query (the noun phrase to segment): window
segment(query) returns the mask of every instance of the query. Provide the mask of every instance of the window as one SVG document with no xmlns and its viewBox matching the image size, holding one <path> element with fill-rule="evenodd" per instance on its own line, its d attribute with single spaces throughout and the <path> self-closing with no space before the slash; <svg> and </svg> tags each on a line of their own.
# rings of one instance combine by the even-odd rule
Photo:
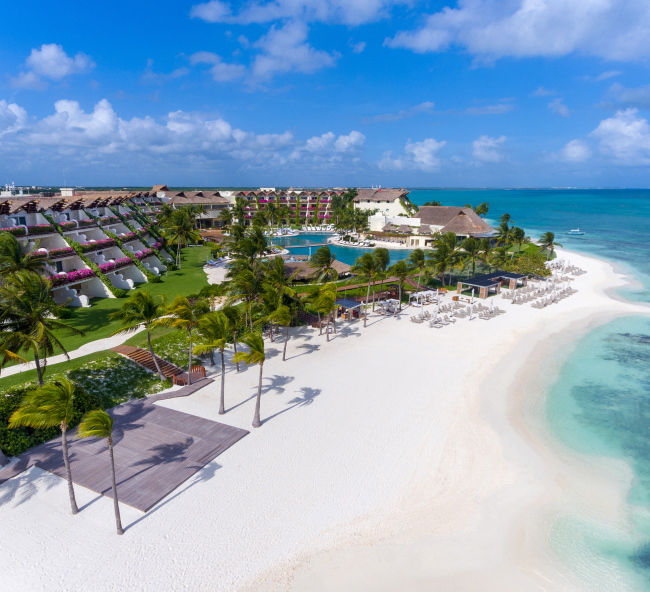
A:
<svg viewBox="0 0 650 592">
<path fill-rule="evenodd" d="M 61 261 L 56 261 L 55 264 L 57 273 L 59 273 L 63 271 L 63 265 Z"/>
</svg>

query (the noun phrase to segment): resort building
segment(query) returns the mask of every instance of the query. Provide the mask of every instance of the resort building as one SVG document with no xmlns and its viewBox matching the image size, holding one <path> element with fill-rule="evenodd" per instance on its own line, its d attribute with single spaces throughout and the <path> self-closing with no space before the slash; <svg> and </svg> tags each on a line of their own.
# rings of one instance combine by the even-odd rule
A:
<svg viewBox="0 0 650 592">
<path fill-rule="evenodd" d="M 171 261 L 153 223 L 159 201 L 149 193 L 87 192 L 66 191 L 66 195 L 43 197 L 39 195 L 12 195 L 0 197 L 0 230 L 12 233 L 27 251 L 33 250 L 31 256 L 48 260 L 44 272 L 52 283 L 54 300 L 60 304 L 67 303 L 71 306 L 90 306 L 89 299 L 99 297 L 116 297 L 116 290 L 130 290 L 138 283 L 148 282 L 148 278 L 165 272 L 167 268 L 164 262 Z"/>
<path fill-rule="evenodd" d="M 483 299 L 488 297 L 489 293 L 499 294 L 502 287 L 506 286 L 511 290 L 516 289 L 519 285 L 526 286 L 527 282 L 527 276 L 523 274 L 501 271 L 493 273 L 475 276 L 466 280 L 459 280 L 457 286 L 457 293 L 460 294 L 464 291 L 472 290 L 476 292 L 478 297 Z"/>
<path fill-rule="evenodd" d="M 170 191 L 166 185 L 156 185 L 150 193 L 154 193 L 162 202 L 170 205 L 175 208 L 188 205 L 195 206 L 201 209 L 200 213 L 196 215 L 201 221 L 202 226 L 210 227 L 214 226 L 222 211 L 227 208 L 231 207 L 231 201 L 221 195 L 219 191 Z"/>
<path fill-rule="evenodd" d="M 487 223 L 470 208 L 447 206 L 422 206 L 414 217 L 420 220 L 421 229 L 420 234 L 425 234 L 424 229 L 431 231 L 427 233 L 442 232 L 440 233 L 452 232 L 461 238 L 466 238 L 470 236 L 477 238 L 491 237 L 494 231 Z"/>
<path fill-rule="evenodd" d="M 401 189 L 360 189 L 353 201 L 355 209 L 368 210 L 377 210 L 377 213 L 386 216 L 394 217 L 399 216 L 413 217 L 418 209 L 413 205 L 408 198 L 408 191 Z"/>
</svg>

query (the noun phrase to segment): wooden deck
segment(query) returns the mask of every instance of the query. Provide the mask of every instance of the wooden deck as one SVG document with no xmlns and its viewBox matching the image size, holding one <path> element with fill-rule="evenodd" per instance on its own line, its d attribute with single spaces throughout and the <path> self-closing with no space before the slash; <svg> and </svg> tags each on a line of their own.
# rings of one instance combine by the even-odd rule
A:
<svg viewBox="0 0 650 592">
<path fill-rule="evenodd" d="M 130 401 L 115 408 L 109 412 L 114 419 L 114 449 L 118 494 L 121 502 L 146 512 L 207 464 L 250 432 L 244 430 L 152 404 L 156 400 L 189 395 L 213 381 L 206 379 L 174 392 L 153 396 L 147 399 Z M 68 437 L 73 482 L 112 499 L 110 467 L 106 441 L 92 438 L 76 440 L 72 431 Z M 20 455 L 17 462 L 0 470 L 0 484 L 33 466 L 43 469 L 65 478 L 60 436 Z"/>
</svg>

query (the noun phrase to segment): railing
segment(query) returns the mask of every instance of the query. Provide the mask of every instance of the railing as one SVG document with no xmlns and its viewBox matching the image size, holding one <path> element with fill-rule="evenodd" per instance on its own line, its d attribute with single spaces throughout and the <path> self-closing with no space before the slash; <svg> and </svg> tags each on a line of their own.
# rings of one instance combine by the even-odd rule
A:
<svg viewBox="0 0 650 592">
<path fill-rule="evenodd" d="M 49 279 L 53 287 L 57 287 L 63 285 L 76 282 L 94 277 L 96 273 L 91 269 L 85 269 L 66 273 L 64 272 L 54 276 L 50 276 Z"/>
</svg>

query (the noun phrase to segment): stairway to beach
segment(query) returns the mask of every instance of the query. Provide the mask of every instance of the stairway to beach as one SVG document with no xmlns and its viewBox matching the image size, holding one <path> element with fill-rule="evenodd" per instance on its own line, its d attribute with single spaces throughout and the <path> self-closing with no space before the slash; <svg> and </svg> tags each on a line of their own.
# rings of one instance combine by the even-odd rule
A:
<svg viewBox="0 0 650 592">
<path fill-rule="evenodd" d="M 144 349 L 137 347 L 125 345 L 118 345 L 110 350 L 126 357 L 145 368 L 157 374 L 156 366 L 150 352 Z M 173 364 L 157 356 L 155 356 L 163 375 L 167 378 L 171 378 L 182 374 L 185 372 Z"/>
</svg>

